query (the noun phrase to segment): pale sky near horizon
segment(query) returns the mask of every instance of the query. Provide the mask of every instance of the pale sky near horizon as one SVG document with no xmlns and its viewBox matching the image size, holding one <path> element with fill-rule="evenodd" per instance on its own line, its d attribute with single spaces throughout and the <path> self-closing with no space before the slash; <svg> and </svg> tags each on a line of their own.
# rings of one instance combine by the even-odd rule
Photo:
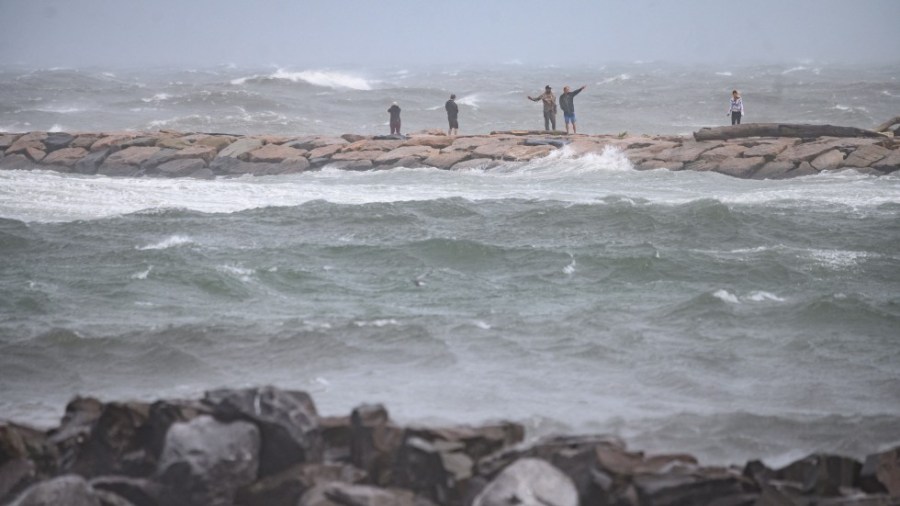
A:
<svg viewBox="0 0 900 506">
<path fill-rule="evenodd" d="M 460 0 L 440 2 L 417 0 L 241 0 L 0 0 L 0 65 L 17 64 L 40 66 L 200 66 L 226 64 L 297 67 L 361 65 L 474 64 L 520 63 L 569 65 L 641 61 L 662 61 L 676 63 L 785 63 L 809 60 L 830 63 L 861 63 L 900 64 L 900 0 L 764 0 L 737 2 L 714 0 L 572 0 L 564 2 L 525 0 Z"/>
</svg>

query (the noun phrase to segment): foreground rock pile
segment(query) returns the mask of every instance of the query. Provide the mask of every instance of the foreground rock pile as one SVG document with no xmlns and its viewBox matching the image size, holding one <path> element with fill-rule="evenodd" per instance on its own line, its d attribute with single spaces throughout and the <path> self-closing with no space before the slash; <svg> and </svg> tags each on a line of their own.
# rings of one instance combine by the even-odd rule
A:
<svg viewBox="0 0 900 506">
<path fill-rule="evenodd" d="M 128 402 L 103 403 L 90 397 L 71 400 L 59 427 L 45 432 L 10 422 L 0 422 L 0 504 L 80 506 L 195 506 L 218 505 L 271 506 L 451 506 L 700 505 L 900 505 L 900 448 L 869 456 L 864 462 L 836 455 L 816 454 L 775 470 L 753 460 L 741 468 L 701 466 L 691 455 L 651 455 L 629 450 L 617 438 L 597 436 L 552 437 L 525 444 L 523 426 L 505 421 L 482 426 L 424 427 L 396 425 L 381 405 L 362 405 L 343 417 L 321 417 L 307 393 L 266 388 L 209 391 L 201 400 L 162 400 L 152 403 Z"/>
<path fill-rule="evenodd" d="M 168 132 L 81 133 L 39 132 L 0 135 L 0 169 L 42 169 L 73 173 L 136 177 L 141 176 L 211 178 L 221 176 L 289 174 L 326 167 L 349 170 L 430 167 L 449 169 L 491 168 L 502 162 L 527 162 L 564 148 L 572 156 L 599 154 L 612 147 L 623 154 L 638 170 L 655 169 L 713 171 L 741 178 L 772 179 L 811 175 L 822 171 L 850 169 L 878 175 L 900 170 L 900 137 L 845 127 L 777 125 L 768 129 L 759 124 L 717 129 L 704 129 L 690 138 L 675 136 L 647 136 L 563 135 L 538 131 L 493 132 L 489 135 L 449 137 L 439 131 L 403 136 L 363 136 L 359 135 L 287 137 Z"/>
</svg>

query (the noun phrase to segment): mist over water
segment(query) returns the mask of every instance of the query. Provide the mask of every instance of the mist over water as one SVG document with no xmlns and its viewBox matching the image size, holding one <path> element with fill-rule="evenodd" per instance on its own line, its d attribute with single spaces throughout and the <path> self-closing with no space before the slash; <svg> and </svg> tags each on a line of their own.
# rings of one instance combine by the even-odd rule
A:
<svg viewBox="0 0 900 506">
<path fill-rule="evenodd" d="M 530 434 L 599 432 L 621 435 L 637 450 L 691 452 L 710 464 L 764 458 L 775 465 L 816 450 L 861 456 L 900 441 L 900 352 L 895 337 L 900 318 L 900 177 L 841 172 L 783 181 L 741 180 L 714 173 L 637 171 L 616 151 L 576 159 L 566 149 L 544 159 L 483 170 L 400 169 L 368 172 L 320 171 L 285 176 L 225 178 L 210 181 L 84 176 L 42 171 L 0 171 L 0 410 L 5 418 L 48 426 L 56 423 L 71 396 L 84 393 L 110 400 L 198 396 L 204 389 L 268 384 L 310 391 L 323 414 L 344 414 L 363 402 L 383 402 L 403 422 L 476 423 L 504 417 L 526 423 Z M 394 100 L 401 102 L 405 131 L 444 127 L 443 101 L 457 93 L 463 134 L 542 126 L 539 106 L 524 99 L 547 85 L 589 86 L 576 100 L 580 132 L 684 133 L 723 122 L 730 89 L 740 88 L 752 121 L 796 121 L 871 127 L 896 111 L 900 95 L 894 66 L 842 67 L 814 64 L 708 68 L 636 63 L 575 69 L 531 67 L 512 63 L 501 68 L 215 68 L 125 70 L 3 67 L 0 71 L 0 131 L 159 130 L 296 135 L 386 132 L 386 107 Z"/>
</svg>

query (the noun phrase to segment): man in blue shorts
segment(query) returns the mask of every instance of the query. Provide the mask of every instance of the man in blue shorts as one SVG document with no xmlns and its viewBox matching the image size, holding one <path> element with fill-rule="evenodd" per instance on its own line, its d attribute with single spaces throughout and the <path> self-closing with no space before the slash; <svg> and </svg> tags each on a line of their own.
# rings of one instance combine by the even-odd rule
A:
<svg viewBox="0 0 900 506">
<path fill-rule="evenodd" d="M 570 122 L 572 127 L 572 134 L 577 133 L 576 126 L 576 120 L 574 108 L 574 97 L 586 88 L 583 86 L 572 93 L 569 86 L 565 86 L 563 90 L 564 92 L 559 99 L 560 106 L 564 113 L 564 119 L 566 127 L 566 133 L 569 134 L 569 128 Z"/>
</svg>

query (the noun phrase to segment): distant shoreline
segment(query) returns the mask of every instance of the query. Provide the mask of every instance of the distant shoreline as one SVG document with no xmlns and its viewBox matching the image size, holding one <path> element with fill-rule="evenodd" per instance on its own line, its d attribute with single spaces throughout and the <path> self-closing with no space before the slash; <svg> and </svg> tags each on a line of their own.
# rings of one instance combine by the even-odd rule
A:
<svg viewBox="0 0 900 506">
<path fill-rule="evenodd" d="M 505 162 L 528 162 L 564 149 L 567 156 L 600 155 L 612 148 L 629 160 L 636 170 L 666 169 L 714 172 L 745 179 L 781 179 L 812 175 L 823 171 L 852 170 L 878 176 L 900 170 L 900 139 L 861 129 L 823 125 L 745 125 L 698 130 L 693 137 L 665 135 L 567 135 L 562 132 L 516 130 L 449 137 L 441 131 L 430 130 L 402 136 L 367 136 L 347 133 L 341 136 L 304 136 L 242 135 L 164 131 L 148 132 L 34 132 L 0 135 L 0 170 L 46 169 L 60 172 L 125 177 L 188 177 L 204 179 L 227 176 L 289 174 L 328 167 L 352 171 L 428 167 L 450 170 L 494 167 Z"/>
</svg>

